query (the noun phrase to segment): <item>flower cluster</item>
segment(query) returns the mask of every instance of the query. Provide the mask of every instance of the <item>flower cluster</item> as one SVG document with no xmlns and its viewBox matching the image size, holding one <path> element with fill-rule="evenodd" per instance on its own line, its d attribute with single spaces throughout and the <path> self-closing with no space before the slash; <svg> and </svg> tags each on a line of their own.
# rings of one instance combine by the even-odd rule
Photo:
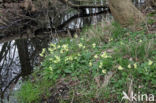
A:
<svg viewBox="0 0 156 103">
<path fill-rule="evenodd" d="M 103 62 L 100 62 L 99 67 L 100 68 L 104 67 L 103 66 Z"/>
<path fill-rule="evenodd" d="M 65 63 L 68 61 L 73 61 L 74 58 L 72 56 L 68 56 L 66 57 L 65 58 Z"/>
<path fill-rule="evenodd" d="M 62 47 L 60 51 L 61 54 L 65 52 L 68 52 L 69 51 L 68 44 L 64 44 L 63 46 L 62 44 Z"/>
<path fill-rule="evenodd" d="M 50 45 L 50 49 L 49 47 L 48 50 L 50 53 L 51 54 L 59 47 L 55 46 L 57 45 L 53 43 L 48 44 Z"/>
<path fill-rule="evenodd" d="M 132 68 L 137 69 L 138 67 L 137 63 L 133 63 L 135 64 L 128 64 L 127 68 L 131 69 Z M 148 64 L 150 67 L 153 63 L 153 61 L 149 60 L 148 59 Z M 123 70 L 124 68 L 123 67 L 119 65 L 118 68 L 118 70 Z"/>
<path fill-rule="evenodd" d="M 59 56 L 55 56 L 55 60 L 52 62 L 56 63 L 59 63 L 61 61 Z"/>
<path fill-rule="evenodd" d="M 104 51 L 101 55 L 102 58 L 111 58 L 111 56 L 110 56 L 105 52 Z"/>
<path fill-rule="evenodd" d="M 81 48 L 85 49 L 85 46 L 81 43 L 78 44 L 79 48 Z"/>
</svg>

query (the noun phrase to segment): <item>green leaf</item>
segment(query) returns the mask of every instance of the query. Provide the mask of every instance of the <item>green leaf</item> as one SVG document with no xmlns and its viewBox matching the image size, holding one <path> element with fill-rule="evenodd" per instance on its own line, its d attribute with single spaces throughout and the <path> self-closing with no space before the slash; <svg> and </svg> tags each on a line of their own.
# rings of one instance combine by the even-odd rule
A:
<svg viewBox="0 0 156 103">
<path fill-rule="evenodd" d="M 72 73 L 72 71 L 68 69 L 65 69 L 64 72 L 67 73 Z"/>
</svg>

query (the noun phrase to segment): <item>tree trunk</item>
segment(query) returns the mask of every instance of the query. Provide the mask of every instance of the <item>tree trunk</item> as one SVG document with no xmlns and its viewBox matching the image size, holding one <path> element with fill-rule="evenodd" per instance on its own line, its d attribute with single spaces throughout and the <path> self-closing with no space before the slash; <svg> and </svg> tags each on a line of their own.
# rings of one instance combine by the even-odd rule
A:
<svg viewBox="0 0 156 103">
<path fill-rule="evenodd" d="M 131 0 L 109 0 L 109 7 L 114 18 L 116 22 L 117 22 L 123 26 L 126 27 L 128 27 L 133 30 L 136 30 L 138 26 L 140 29 L 140 25 L 143 21 L 144 23 L 145 18 L 143 14 L 132 4 Z"/>
</svg>

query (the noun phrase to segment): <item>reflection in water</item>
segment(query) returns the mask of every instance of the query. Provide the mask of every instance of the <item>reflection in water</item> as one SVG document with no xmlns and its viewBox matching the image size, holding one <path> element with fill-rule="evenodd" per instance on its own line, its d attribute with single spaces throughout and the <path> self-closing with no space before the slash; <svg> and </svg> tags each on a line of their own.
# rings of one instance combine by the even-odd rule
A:
<svg viewBox="0 0 156 103">
<path fill-rule="evenodd" d="M 0 61 L 0 86 L 1 98 L 5 97 L 4 96 L 4 92 L 7 90 L 9 83 L 10 85 L 10 81 L 14 78 L 11 77 L 15 77 L 19 71 L 19 70 L 15 68 L 19 68 L 19 65 L 15 65 L 19 62 L 17 57 L 18 57 L 17 49 L 15 45 L 13 44 L 15 43 L 13 40 L 12 42 L 8 42 L 3 44 L 1 44 Z"/>
<path fill-rule="evenodd" d="M 1 44 L 0 47 L 1 52 L 0 53 L 0 90 L 1 102 L 3 103 L 2 99 L 9 101 L 9 99 L 10 99 L 11 103 L 17 103 L 15 100 L 15 99 L 9 98 L 11 91 L 17 90 L 20 86 L 20 82 L 18 82 L 18 80 L 22 80 L 21 77 L 23 78 L 32 72 L 33 67 L 39 63 L 39 59 L 38 55 L 39 53 L 42 49 L 43 48 L 47 47 L 48 43 L 50 40 L 49 38 L 39 39 L 41 38 L 37 38 L 33 39 L 29 39 L 31 40 L 24 39 L 13 41 Z M 8 102 L 3 102 L 6 103 Z M 13 102 L 14 101 L 16 102 Z"/>
<path fill-rule="evenodd" d="M 22 77 L 24 77 L 30 74 L 32 70 L 32 67 L 30 63 L 30 56 L 28 50 L 28 44 L 27 40 L 21 39 L 20 40 L 16 40 L 16 44 L 18 49 L 19 58 L 21 66 L 21 73 Z"/>
</svg>

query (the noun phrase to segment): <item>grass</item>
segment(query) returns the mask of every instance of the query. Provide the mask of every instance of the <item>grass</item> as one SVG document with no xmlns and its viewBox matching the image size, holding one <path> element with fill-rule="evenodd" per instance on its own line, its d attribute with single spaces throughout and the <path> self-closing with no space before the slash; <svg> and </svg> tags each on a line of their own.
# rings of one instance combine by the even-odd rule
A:
<svg viewBox="0 0 156 103">
<path fill-rule="evenodd" d="M 48 48 L 44 49 L 40 55 L 43 59 L 41 65 L 36 69 L 32 75 L 30 80 L 25 82 L 22 86 L 20 90 L 18 91 L 17 96 L 21 102 L 28 103 L 39 103 L 44 100 L 49 100 L 50 98 L 54 98 L 61 103 L 100 103 L 108 103 L 121 102 L 122 96 L 123 96 L 122 92 L 130 93 L 131 92 L 145 94 L 151 94 L 156 95 L 155 89 L 156 87 L 156 51 L 156 39 L 155 41 L 156 34 L 146 34 L 144 31 L 132 32 L 124 28 L 120 27 L 120 25 L 116 23 L 104 25 L 104 22 L 84 29 L 79 37 L 75 36 L 75 38 L 66 38 L 59 41 L 58 43 L 54 44 L 50 43 Z"/>
</svg>

